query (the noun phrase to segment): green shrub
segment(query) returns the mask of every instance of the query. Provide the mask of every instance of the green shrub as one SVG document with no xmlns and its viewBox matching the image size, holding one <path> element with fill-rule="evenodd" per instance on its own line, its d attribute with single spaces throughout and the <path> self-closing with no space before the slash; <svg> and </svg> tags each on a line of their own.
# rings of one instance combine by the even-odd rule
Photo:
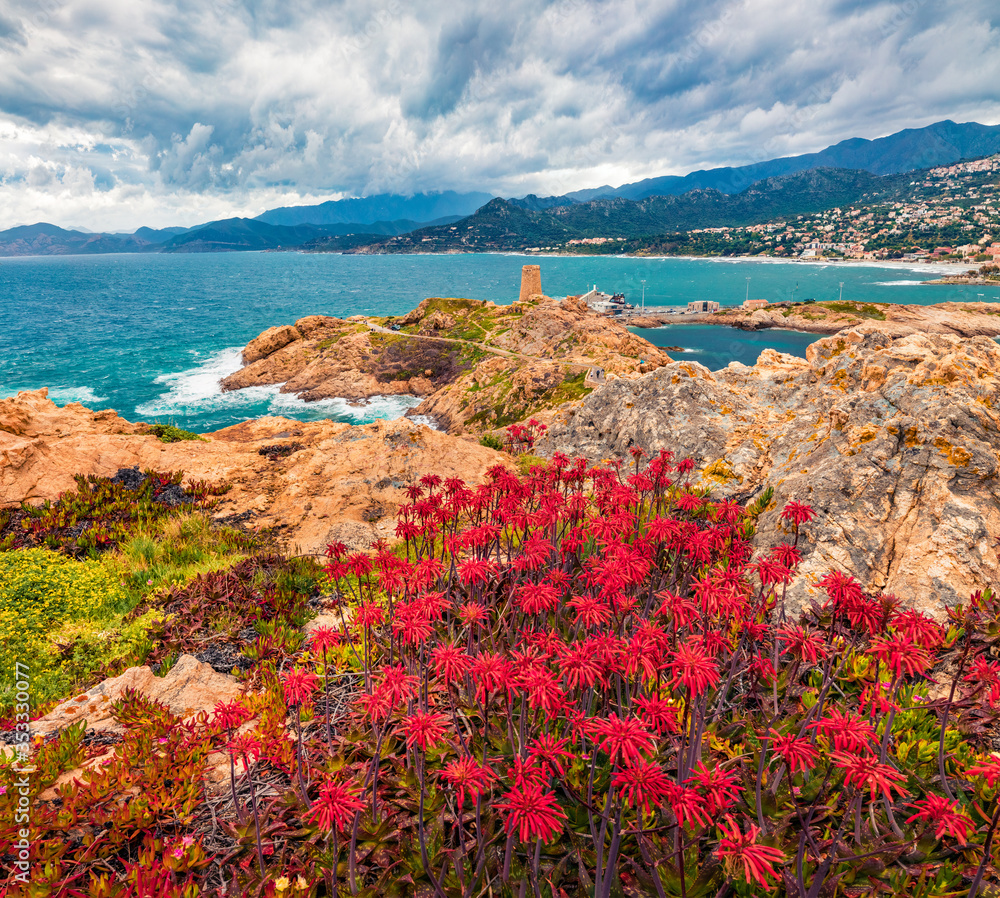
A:
<svg viewBox="0 0 1000 898">
<path fill-rule="evenodd" d="M 500 437 L 491 433 L 487 433 L 482 436 L 479 441 L 479 445 L 499 451 L 503 451 L 503 443 Z"/>
<path fill-rule="evenodd" d="M 172 425 L 162 424 L 155 424 L 150 426 L 150 430 L 162 443 L 171 443 L 183 441 L 207 441 L 203 436 L 189 431 L 184 430 Z"/>
</svg>

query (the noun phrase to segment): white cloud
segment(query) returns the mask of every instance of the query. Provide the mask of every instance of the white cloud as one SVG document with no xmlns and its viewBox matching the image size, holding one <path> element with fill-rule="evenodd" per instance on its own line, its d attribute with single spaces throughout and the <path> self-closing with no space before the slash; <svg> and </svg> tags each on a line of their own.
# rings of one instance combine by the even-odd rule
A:
<svg viewBox="0 0 1000 898">
<path fill-rule="evenodd" d="M 1000 122 L 998 12 L 991 0 L 944 5 L 915 0 L 894 3 L 848 0 L 819 5 L 798 0 L 706 0 L 701 4 L 644 0 L 512 0 L 502 5 L 484 0 L 340 0 L 8 0 L 0 24 L 0 227 L 42 219 L 100 229 L 190 223 L 292 203 L 385 191 L 486 189 L 503 194 L 550 193 L 816 150 L 850 136 L 874 137 L 943 119 Z"/>
</svg>

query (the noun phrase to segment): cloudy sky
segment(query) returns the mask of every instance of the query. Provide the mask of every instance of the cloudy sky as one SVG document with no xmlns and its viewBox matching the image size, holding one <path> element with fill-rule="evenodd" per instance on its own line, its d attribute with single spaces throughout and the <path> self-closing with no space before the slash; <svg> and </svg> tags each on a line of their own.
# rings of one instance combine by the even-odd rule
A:
<svg viewBox="0 0 1000 898">
<path fill-rule="evenodd" d="M 502 195 L 545 194 L 812 151 L 853 135 L 871 138 L 941 120 L 1000 123 L 1000 5 L 993 0 L 826 0 L 384 0 L 5 0 L 0 6 L 0 228 L 39 221 L 112 230 L 194 223 L 235 214 L 255 215 L 269 207 L 385 192 L 488 190 Z"/>
</svg>

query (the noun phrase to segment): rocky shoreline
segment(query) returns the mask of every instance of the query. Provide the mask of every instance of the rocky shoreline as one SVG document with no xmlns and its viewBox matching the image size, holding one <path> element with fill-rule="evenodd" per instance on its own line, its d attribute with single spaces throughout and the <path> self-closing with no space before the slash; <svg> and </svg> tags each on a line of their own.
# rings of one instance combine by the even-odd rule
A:
<svg viewBox="0 0 1000 898">
<path fill-rule="evenodd" d="M 678 324 L 707 324 L 753 331 L 770 329 L 789 330 L 828 336 L 869 322 L 875 322 L 883 332 L 899 337 L 915 333 L 951 334 L 964 337 L 983 336 L 993 337 L 1000 336 L 1000 304 L 992 302 L 951 302 L 928 305 L 911 305 L 884 303 L 844 302 L 818 303 L 776 303 L 765 308 L 749 311 L 738 308 L 707 314 L 663 315 L 647 315 L 632 322 L 632 327 L 663 327 Z"/>
</svg>

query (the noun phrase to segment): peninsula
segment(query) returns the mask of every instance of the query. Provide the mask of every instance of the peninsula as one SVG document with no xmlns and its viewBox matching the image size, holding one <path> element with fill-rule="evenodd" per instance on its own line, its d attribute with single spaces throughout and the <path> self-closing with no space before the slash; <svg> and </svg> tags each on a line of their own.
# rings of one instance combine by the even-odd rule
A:
<svg viewBox="0 0 1000 898">
<path fill-rule="evenodd" d="M 881 332 L 898 336 L 920 332 L 963 336 L 1000 336 L 1000 304 L 987 302 L 950 302 L 928 305 L 831 301 L 827 302 L 780 302 L 753 309 L 731 308 L 705 314 L 649 314 L 631 319 L 632 326 L 643 328 L 668 326 L 674 324 L 707 324 L 733 327 L 745 330 L 782 329 L 827 335 L 868 322 L 877 322 Z"/>
</svg>

